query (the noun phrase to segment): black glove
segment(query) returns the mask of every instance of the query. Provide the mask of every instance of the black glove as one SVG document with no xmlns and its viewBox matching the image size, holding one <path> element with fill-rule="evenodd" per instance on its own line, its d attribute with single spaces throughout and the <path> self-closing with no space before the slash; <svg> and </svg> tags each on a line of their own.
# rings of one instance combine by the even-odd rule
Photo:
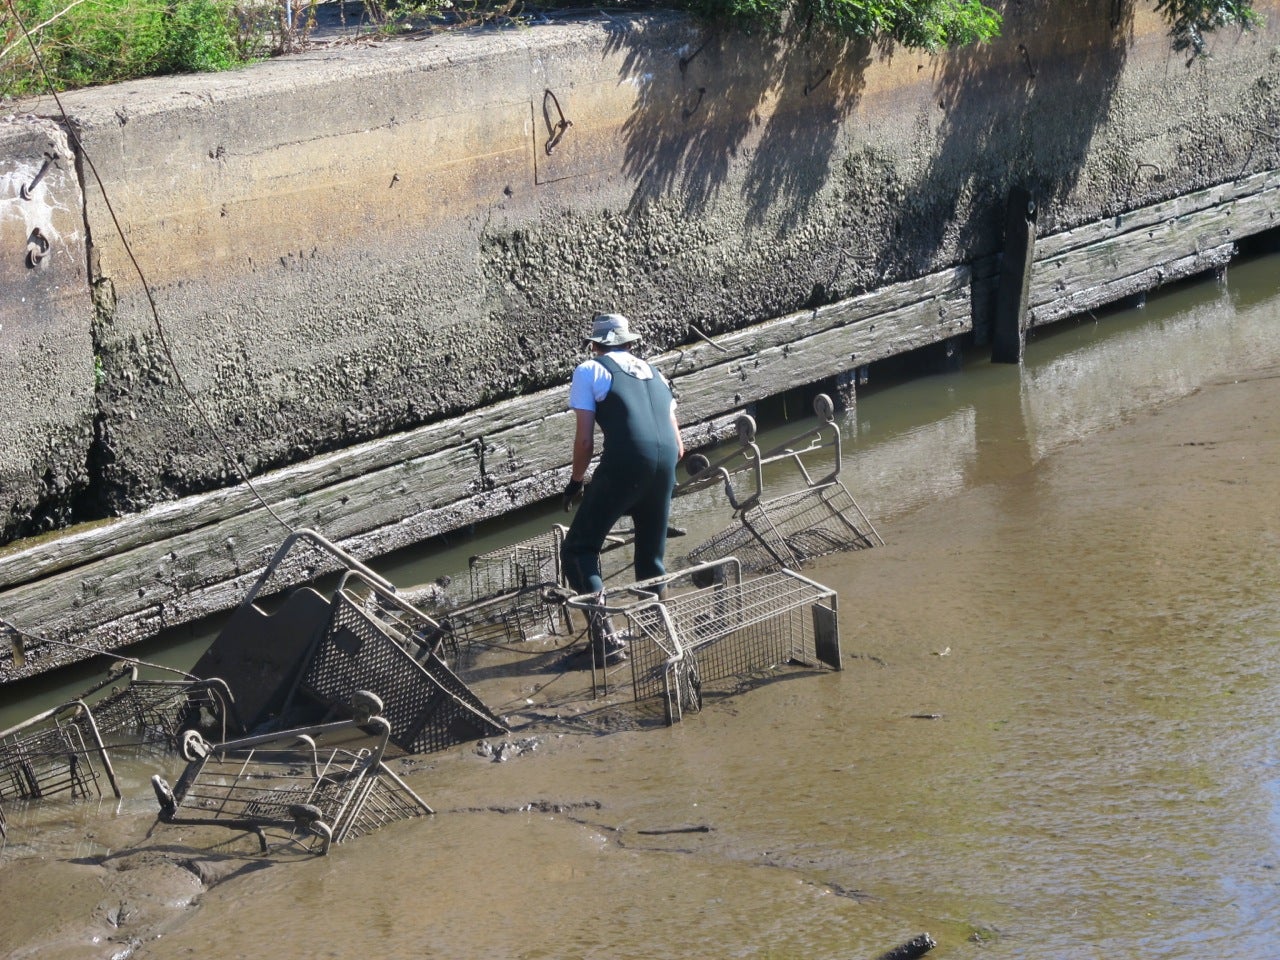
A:
<svg viewBox="0 0 1280 960">
<path fill-rule="evenodd" d="M 570 480 L 564 489 L 562 500 L 563 508 L 566 513 L 570 511 L 574 503 L 580 499 L 582 491 L 584 487 L 584 482 L 577 480 Z"/>
</svg>

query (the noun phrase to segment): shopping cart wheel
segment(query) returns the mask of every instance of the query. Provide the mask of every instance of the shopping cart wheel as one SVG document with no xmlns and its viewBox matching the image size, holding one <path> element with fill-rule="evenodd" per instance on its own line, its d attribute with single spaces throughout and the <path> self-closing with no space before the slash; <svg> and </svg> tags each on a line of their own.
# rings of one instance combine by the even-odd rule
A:
<svg viewBox="0 0 1280 960">
<path fill-rule="evenodd" d="M 300 829 L 311 830 L 314 825 L 323 818 L 324 814 L 320 807 L 313 804 L 291 804 L 288 808 L 289 815 Z"/>
<path fill-rule="evenodd" d="M 735 424 L 739 440 L 743 444 L 749 444 L 755 441 L 757 428 L 755 420 L 749 415 L 743 414 L 736 419 Z"/>
<path fill-rule="evenodd" d="M 686 457 L 684 461 L 685 470 L 688 476 L 692 477 L 696 476 L 710 466 L 710 461 L 705 455 L 698 453 Z"/>
<path fill-rule="evenodd" d="M 353 716 L 357 723 L 367 723 L 371 718 L 382 715 L 384 704 L 380 697 L 370 691 L 362 690 L 357 690 L 351 696 L 351 708 Z"/>
<path fill-rule="evenodd" d="M 182 734 L 181 749 L 181 754 L 186 761 L 191 762 L 209 757 L 210 747 L 197 730 L 187 730 Z"/>
<path fill-rule="evenodd" d="M 814 398 L 813 407 L 815 413 L 819 419 L 825 422 L 832 422 L 834 418 L 835 407 L 833 401 L 828 395 L 820 393 Z"/>
</svg>

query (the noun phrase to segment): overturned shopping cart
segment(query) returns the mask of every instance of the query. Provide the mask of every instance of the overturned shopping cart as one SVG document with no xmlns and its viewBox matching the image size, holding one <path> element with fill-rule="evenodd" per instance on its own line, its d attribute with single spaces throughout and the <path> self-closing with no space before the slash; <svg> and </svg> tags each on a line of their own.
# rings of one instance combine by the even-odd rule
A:
<svg viewBox="0 0 1280 960">
<path fill-rule="evenodd" d="M 734 522 L 690 551 L 684 559 L 689 566 L 733 555 L 748 572 L 800 567 L 805 561 L 823 554 L 881 546 L 885 542 L 842 482 L 842 450 L 840 430 L 834 423 L 834 407 L 829 397 L 820 393 L 813 405 L 820 424 L 763 453 L 756 442 L 756 424 L 749 415 L 738 418 L 738 447 L 713 462 L 701 454 L 690 457 L 686 467 L 690 476 L 675 489 L 678 496 L 721 483 L 733 512 Z M 766 496 L 766 485 L 786 491 L 773 497 Z M 830 462 L 824 473 L 817 473 L 813 465 Z"/>
<path fill-rule="evenodd" d="M 332 597 L 330 619 L 312 647 L 286 710 L 299 696 L 318 703 L 331 712 L 341 713 L 357 690 L 378 689 L 385 702 L 385 715 L 391 726 L 390 741 L 407 752 L 420 753 L 441 750 L 462 742 L 507 733 L 507 728 L 453 671 L 438 654 L 446 629 L 358 568 L 344 573 Z"/>
<path fill-rule="evenodd" d="M 377 713 L 381 706 L 377 697 L 361 691 L 353 699 L 353 719 L 211 744 L 192 731 L 182 747 L 189 764 L 172 788 L 159 774 L 152 778 L 162 823 L 221 827 L 256 834 L 263 854 L 270 849 L 269 835 L 323 855 L 331 845 L 361 836 L 389 823 L 433 813 L 432 808 L 384 763 L 392 725 Z"/>
<path fill-rule="evenodd" d="M 593 659 L 593 686 L 597 695 L 608 690 L 609 683 L 630 683 L 635 703 L 660 703 L 666 723 L 677 723 L 686 711 L 701 709 L 704 696 L 716 690 L 722 681 L 732 680 L 731 688 L 788 665 L 841 669 L 836 592 L 791 570 L 779 570 L 744 579 L 742 565 L 733 557 L 701 564 L 608 594 L 576 596 L 568 604 L 583 613 L 596 636 L 625 640 L 628 659 L 612 669 Z"/>
<path fill-rule="evenodd" d="M 442 657 L 453 640 L 448 628 L 399 594 L 393 585 L 312 530 L 299 530 L 286 538 L 213 644 L 192 670 L 201 677 L 220 675 L 229 678 L 243 720 L 253 729 L 277 729 L 330 720 L 348 715 L 350 699 L 357 690 L 378 690 L 385 703 L 385 715 L 391 726 L 390 742 L 405 751 L 417 753 L 438 750 L 473 739 L 506 732 L 506 728 L 450 669 Z M 342 570 L 336 588 L 328 598 L 312 586 L 286 592 L 272 610 L 258 603 L 289 566 L 311 575 L 318 567 Z"/>
</svg>

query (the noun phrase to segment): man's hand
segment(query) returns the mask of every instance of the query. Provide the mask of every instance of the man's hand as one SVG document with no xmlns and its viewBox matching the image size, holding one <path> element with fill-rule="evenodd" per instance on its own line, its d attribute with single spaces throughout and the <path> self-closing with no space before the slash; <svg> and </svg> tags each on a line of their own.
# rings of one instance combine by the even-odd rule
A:
<svg viewBox="0 0 1280 960">
<path fill-rule="evenodd" d="M 566 486 L 562 498 L 563 508 L 566 513 L 570 511 L 573 505 L 580 499 L 584 486 L 584 482 L 579 480 L 570 480 Z"/>
</svg>

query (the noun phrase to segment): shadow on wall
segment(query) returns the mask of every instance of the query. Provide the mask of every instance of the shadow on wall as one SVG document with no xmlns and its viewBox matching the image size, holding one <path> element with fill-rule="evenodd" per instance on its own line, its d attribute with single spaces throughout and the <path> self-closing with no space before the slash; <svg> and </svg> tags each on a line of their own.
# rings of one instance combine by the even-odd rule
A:
<svg viewBox="0 0 1280 960">
<path fill-rule="evenodd" d="M 488 233 L 483 237 L 481 261 L 493 319 L 540 317 L 546 356 L 528 356 L 498 392 L 534 389 L 562 375 L 553 358 L 577 355 L 575 335 L 595 309 L 624 311 L 642 330 L 650 353 L 692 340 L 691 327 L 711 335 L 838 300 L 993 252 L 1001 243 L 1005 197 L 1013 184 L 1028 184 L 1050 203 L 1072 192 L 1083 175 L 1099 127 L 1108 117 L 1126 57 L 1134 0 L 1080 0 L 1066 20 L 1059 4 L 1041 1 L 1008 5 L 1004 37 L 990 45 L 936 55 L 831 38 L 797 25 L 779 37 L 730 34 L 684 17 L 614 21 L 603 52 L 618 63 L 618 80 L 635 91 L 635 101 L 620 125 L 621 167 L 631 193 L 621 210 L 573 209 L 533 230 Z M 869 77 L 884 88 L 867 91 Z M 554 110 L 543 118 L 553 131 Z"/>
<path fill-rule="evenodd" d="M 937 128 L 937 147 L 925 173 L 907 192 L 911 199 L 903 211 L 905 248 L 916 251 L 922 261 L 935 251 L 975 257 L 992 251 L 992 239 L 1000 243 L 1005 201 L 1011 186 L 1027 186 L 1048 215 L 1077 190 L 1100 127 L 1108 118 L 1127 56 L 1133 23 L 1133 0 L 1084 0 L 1068 19 L 1041 4 L 1030 10 L 1018 4 L 1007 7 L 1001 43 L 962 50 L 947 57 L 937 80 L 936 93 L 941 120 Z M 913 272 L 929 268 L 927 261 L 910 264 Z M 958 229 L 956 238 L 945 238 L 943 229 Z"/>
<path fill-rule="evenodd" d="M 782 230 L 801 224 L 829 174 L 836 156 L 842 125 L 856 107 L 871 59 L 870 43 L 840 41 L 799 26 L 785 35 L 727 42 L 724 30 L 709 28 L 680 50 L 674 64 L 670 48 L 648 44 L 629 31 L 619 30 L 608 48 L 611 54 L 626 46 L 622 76 L 661 76 L 679 68 L 676 97 L 644 97 L 624 125 L 625 173 L 637 183 L 630 206 L 633 213 L 650 203 L 678 195 L 687 216 L 700 216 L 717 197 L 729 178 L 730 166 L 741 153 L 750 152 L 745 189 L 749 227 L 772 223 Z"/>
<path fill-rule="evenodd" d="M 625 51 L 621 76 L 666 76 L 679 67 L 678 95 L 643 97 L 625 125 L 625 171 L 636 183 L 630 215 L 677 195 L 687 217 L 702 216 L 728 185 L 731 164 L 749 157 L 742 190 L 748 228 L 769 227 L 775 237 L 802 226 L 817 230 L 825 247 L 847 251 L 809 299 L 790 307 L 812 306 L 990 251 L 999 242 L 1004 198 L 1012 184 L 1028 184 L 1050 203 L 1075 189 L 1099 125 L 1106 119 L 1124 64 L 1132 23 L 1132 0 L 1085 0 L 1068 20 L 1049 4 L 1008 4 L 1002 38 L 993 44 L 954 51 L 935 59 L 934 110 L 916 117 L 914 155 L 929 158 L 923 175 L 915 181 L 874 141 L 850 149 L 860 132 L 847 126 L 863 94 L 874 55 L 910 57 L 912 53 L 826 37 L 800 27 L 779 38 L 733 39 L 714 29 L 693 36 L 673 65 L 671 48 L 646 42 L 644 35 L 619 28 L 609 52 Z M 831 202 L 833 183 L 839 202 L 859 213 L 822 222 L 813 205 Z"/>
</svg>

